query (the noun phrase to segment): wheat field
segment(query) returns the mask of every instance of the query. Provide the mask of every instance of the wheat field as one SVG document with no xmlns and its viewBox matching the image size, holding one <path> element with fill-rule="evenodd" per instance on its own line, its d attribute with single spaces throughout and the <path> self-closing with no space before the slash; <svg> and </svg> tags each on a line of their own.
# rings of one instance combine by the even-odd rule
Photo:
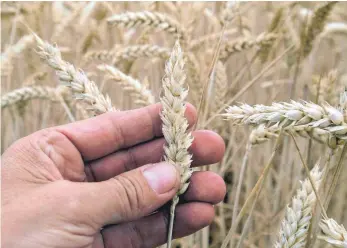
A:
<svg viewBox="0 0 347 248">
<path fill-rule="evenodd" d="M 172 247 L 247 247 L 251 248 L 280 247 L 347 247 L 347 174 L 347 26 L 347 2 L 238 2 L 1 2 L 1 153 L 16 140 L 38 130 L 87 118 L 109 111 L 128 110 L 160 102 L 169 85 L 164 83 L 165 63 L 176 49 L 175 42 L 180 42 L 186 76 L 187 100 L 197 108 L 199 114 L 196 128 L 213 130 L 222 136 L 226 145 L 226 152 L 221 163 L 204 166 L 203 170 L 211 170 L 222 176 L 227 184 L 227 194 L 223 202 L 215 206 L 216 215 L 212 225 L 190 236 L 172 241 Z"/>
</svg>

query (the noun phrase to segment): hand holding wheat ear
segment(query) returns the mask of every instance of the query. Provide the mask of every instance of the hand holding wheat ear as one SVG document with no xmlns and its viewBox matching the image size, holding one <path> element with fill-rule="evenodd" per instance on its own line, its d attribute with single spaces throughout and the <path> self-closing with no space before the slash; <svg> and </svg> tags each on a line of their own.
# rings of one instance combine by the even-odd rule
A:
<svg viewBox="0 0 347 248">
<path fill-rule="evenodd" d="M 171 247 L 172 232 L 176 206 L 179 200 L 179 195 L 183 194 L 187 189 L 189 185 L 188 181 L 192 174 L 192 171 L 190 167 L 192 156 L 189 154 L 188 149 L 191 145 L 193 140 L 191 133 L 187 132 L 188 126 L 188 122 L 184 115 L 186 107 L 185 100 L 188 94 L 188 90 L 184 88 L 184 85 L 186 77 L 184 70 L 184 60 L 182 51 L 178 41 L 176 41 L 170 57 L 166 64 L 165 69 L 166 76 L 163 79 L 163 84 L 164 96 L 160 99 L 163 106 L 161 117 L 163 124 L 162 130 L 167 144 L 164 146 L 165 156 L 165 161 L 175 165 L 179 172 L 181 177 L 179 190 L 173 200 L 170 211 L 170 221 L 168 234 L 167 247 Z"/>
</svg>

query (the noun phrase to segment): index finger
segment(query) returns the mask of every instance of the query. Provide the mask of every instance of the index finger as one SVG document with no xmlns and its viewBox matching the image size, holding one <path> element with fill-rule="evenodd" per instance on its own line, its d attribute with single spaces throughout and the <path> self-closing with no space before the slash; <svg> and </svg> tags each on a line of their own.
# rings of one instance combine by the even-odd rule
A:
<svg viewBox="0 0 347 248">
<path fill-rule="evenodd" d="M 154 138 L 162 136 L 162 122 L 160 116 L 161 108 L 161 104 L 157 103 L 146 107 L 133 110 L 117 112 L 109 112 L 93 118 L 65 125 L 55 128 L 60 132 L 64 134 L 75 146 L 79 151 L 85 160 L 90 160 L 102 157 L 121 149 L 127 148 Z M 187 104 L 185 115 L 190 126 L 194 125 L 196 118 L 196 110 L 191 104 Z"/>
</svg>

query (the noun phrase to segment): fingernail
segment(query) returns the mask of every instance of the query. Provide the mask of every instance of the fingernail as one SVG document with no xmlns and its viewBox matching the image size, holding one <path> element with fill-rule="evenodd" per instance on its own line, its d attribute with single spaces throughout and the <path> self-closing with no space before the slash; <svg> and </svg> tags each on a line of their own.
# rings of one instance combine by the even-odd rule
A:
<svg viewBox="0 0 347 248">
<path fill-rule="evenodd" d="M 147 168 L 143 171 L 144 176 L 147 180 L 148 183 L 153 190 L 159 194 L 162 194 L 167 192 L 171 190 L 175 187 L 176 181 L 178 177 L 176 168 L 172 165 L 168 163 L 156 163 L 158 164 L 154 164 Z"/>
</svg>

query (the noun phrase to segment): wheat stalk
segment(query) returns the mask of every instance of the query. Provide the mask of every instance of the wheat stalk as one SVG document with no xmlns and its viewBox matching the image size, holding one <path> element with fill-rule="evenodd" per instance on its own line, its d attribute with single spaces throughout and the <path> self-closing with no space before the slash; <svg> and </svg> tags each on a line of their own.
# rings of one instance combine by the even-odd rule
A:
<svg viewBox="0 0 347 248">
<path fill-rule="evenodd" d="M 162 30 L 174 35 L 175 37 L 180 39 L 185 40 L 185 33 L 184 29 L 179 22 L 166 14 L 157 12 L 144 11 L 140 12 L 128 12 L 120 14 L 114 15 L 107 19 L 107 22 L 112 25 L 123 26 L 127 28 L 136 27 L 151 27 L 157 30 Z"/>
<path fill-rule="evenodd" d="M 325 235 L 324 236 L 322 235 L 318 236 L 318 238 L 327 242 L 331 244 L 335 247 L 347 248 L 347 232 L 343 225 L 339 225 L 334 219 L 330 218 L 328 219 L 323 219 L 319 224 L 320 227 Z"/>
<path fill-rule="evenodd" d="M 345 122 L 343 114 L 340 110 L 333 107 L 326 103 L 322 106 L 307 102 L 300 102 L 292 101 L 289 103 L 273 103 L 271 106 L 259 105 L 252 106 L 245 104 L 238 106 L 230 106 L 222 116 L 226 117 L 227 120 L 231 120 L 233 124 L 259 125 L 263 123 L 268 127 L 270 132 L 278 132 L 281 128 L 286 132 L 292 132 L 305 135 L 310 135 L 312 130 L 312 135 L 319 140 L 326 142 L 330 147 L 334 148 L 338 145 L 344 144 L 347 139 L 347 123 Z"/>
<path fill-rule="evenodd" d="M 187 150 L 191 146 L 193 139 L 191 134 L 188 130 L 188 122 L 184 115 L 186 107 L 185 100 L 188 94 L 188 90 L 184 88 L 184 85 L 186 77 L 184 70 L 184 61 L 182 51 L 178 41 L 176 41 L 170 57 L 165 66 L 165 76 L 163 79 L 163 88 L 164 94 L 162 98 L 161 97 L 162 109 L 161 118 L 163 123 L 162 130 L 167 144 L 164 146 L 165 160 L 166 161 L 176 166 L 180 174 L 180 187 L 172 202 L 170 210 L 170 220 L 167 244 L 168 242 L 168 247 L 171 247 L 173 224 L 175 212 L 175 208 L 179 200 L 179 195 L 183 194 L 187 189 L 189 185 L 188 179 L 191 177 L 192 171 L 190 167 L 192 157 Z"/>
<path fill-rule="evenodd" d="M 312 216 L 313 209 L 316 201 L 316 196 L 311 184 L 308 178 L 303 182 L 301 184 L 301 188 L 297 192 L 296 196 L 292 200 L 292 206 L 287 208 L 285 218 L 281 224 L 281 228 L 279 233 L 279 237 L 278 241 L 274 245 L 275 248 L 297 248 L 304 247 L 306 242 L 307 233 L 310 223 Z M 319 169 L 318 164 L 311 170 L 310 175 L 314 183 L 314 188 L 319 188 L 321 181 L 322 177 L 322 173 Z"/>
<path fill-rule="evenodd" d="M 35 34 L 35 38 L 39 49 L 38 53 L 41 58 L 45 60 L 48 65 L 54 69 L 55 69 L 60 81 L 65 85 L 70 87 L 72 91 L 75 95 L 76 99 L 81 99 L 91 105 L 90 110 L 96 114 L 101 114 L 110 111 L 115 111 L 115 109 L 112 105 L 110 98 L 106 95 L 106 97 L 100 92 L 96 84 L 92 81 L 90 81 L 84 72 L 76 69 L 73 65 L 63 60 L 60 53 L 59 49 L 44 41 Z"/>
<path fill-rule="evenodd" d="M 276 38 L 277 37 L 275 34 L 271 33 L 261 33 L 260 35 L 254 38 L 247 37 L 231 41 L 231 42 L 225 44 L 221 49 L 219 59 L 223 61 L 227 60 L 231 54 L 242 51 L 247 50 L 255 46 L 262 46 L 267 44 L 271 44 Z"/>
<path fill-rule="evenodd" d="M 33 99 L 47 99 L 52 101 L 56 101 L 60 100 L 60 97 L 64 95 L 66 92 L 66 87 L 60 87 L 56 88 L 45 86 L 27 86 L 29 87 L 25 87 L 17 89 L 8 93 L 7 93 L 1 97 L 1 107 L 2 109 L 21 102 Z"/>
<path fill-rule="evenodd" d="M 155 99 L 152 93 L 145 85 L 141 83 L 137 80 L 125 74 L 116 68 L 112 66 L 108 65 L 101 65 L 97 68 L 102 71 L 107 71 L 109 74 L 110 78 L 118 82 L 125 91 L 129 91 L 134 99 L 135 100 L 135 104 L 140 104 L 138 105 L 146 106 L 155 103 Z"/>
</svg>

